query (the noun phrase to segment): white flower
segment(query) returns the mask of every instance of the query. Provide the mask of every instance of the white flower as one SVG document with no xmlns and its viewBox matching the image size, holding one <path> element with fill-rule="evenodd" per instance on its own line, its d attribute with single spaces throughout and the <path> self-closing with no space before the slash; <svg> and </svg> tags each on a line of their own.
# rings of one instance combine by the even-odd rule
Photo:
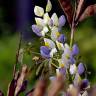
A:
<svg viewBox="0 0 96 96">
<path fill-rule="evenodd" d="M 36 16 L 38 16 L 42 17 L 44 14 L 44 9 L 42 7 L 36 6 L 35 5 L 34 12 Z"/>
<path fill-rule="evenodd" d="M 70 66 L 70 73 L 71 75 L 76 74 L 76 72 L 77 68 L 75 64 L 71 65 Z"/>
<path fill-rule="evenodd" d="M 47 27 L 48 26 L 44 26 L 42 31 L 41 32 L 42 36 L 46 36 L 44 35 L 49 31 Z"/>
<path fill-rule="evenodd" d="M 64 67 L 64 62 L 63 64 L 62 59 L 58 59 L 59 65 L 60 68 Z"/>
<path fill-rule="evenodd" d="M 46 7 L 46 12 L 50 12 L 52 8 L 52 5 L 50 0 L 48 0 Z"/>
<path fill-rule="evenodd" d="M 66 66 L 64 67 L 69 68 L 69 62 L 67 56 L 66 58 L 66 54 L 63 53 L 62 56 L 62 63 Z"/>
<path fill-rule="evenodd" d="M 47 26 L 44 26 L 43 31 L 46 33 L 49 31 Z"/>
<path fill-rule="evenodd" d="M 45 46 L 47 46 L 52 49 L 56 48 L 55 47 L 55 44 L 52 40 L 45 38 L 44 37 Z"/>
<path fill-rule="evenodd" d="M 70 47 L 66 42 L 64 45 L 64 55 L 65 53 L 66 57 L 70 57 L 71 53 L 71 51 Z"/>
<path fill-rule="evenodd" d="M 58 28 L 55 26 L 51 28 L 51 39 L 55 41 L 60 35 L 59 31 L 58 33 Z"/>
<path fill-rule="evenodd" d="M 50 18 L 48 13 L 45 13 L 43 19 L 44 17 L 44 24 L 48 24 L 50 22 Z"/>
<path fill-rule="evenodd" d="M 63 44 L 57 41 L 56 40 L 56 44 L 59 50 L 64 50 L 64 48 Z"/>
<path fill-rule="evenodd" d="M 50 18 L 53 20 L 53 24 L 56 26 L 60 25 L 59 24 L 59 20 L 58 17 L 56 13 L 53 13 L 52 17 Z"/>
<path fill-rule="evenodd" d="M 44 26 L 44 22 L 42 18 L 37 18 L 36 16 L 35 20 L 37 25 L 42 26 Z"/>
<path fill-rule="evenodd" d="M 50 57 L 54 57 L 53 56 L 57 51 L 57 49 L 55 48 L 53 48 L 50 53 Z"/>
</svg>

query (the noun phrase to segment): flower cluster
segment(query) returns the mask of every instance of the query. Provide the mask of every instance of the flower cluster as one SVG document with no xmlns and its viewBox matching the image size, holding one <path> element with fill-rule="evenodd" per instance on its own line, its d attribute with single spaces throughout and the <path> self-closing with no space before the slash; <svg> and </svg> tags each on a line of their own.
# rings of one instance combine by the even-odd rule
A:
<svg viewBox="0 0 96 96">
<path fill-rule="evenodd" d="M 35 5 L 34 12 L 36 16 L 35 18 L 36 24 L 33 24 L 32 27 L 32 31 L 38 36 L 43 38 L 43 46 L 40 47 L 40 53 L 42 57 L 49 60 L 50 61 L 51 61 L 52 66 L 55 66 L 56 68 L 56 75 L 59 76 L 60 74 L 64 75 L 65 79 L 68 75 L 69 79 L 70 77 L 74 86 L 79 86 L 80 84 L 80 82 L 83 87 L 83 89 L 86 89 L 88 87 L 89 83 L 87 79 L 84 79 L 82 80 L 80 75 L 84 74 L 85 70 L 85 67 L 83 63 L 81 62 L 78 63 L 76 57 L 77 57 L 79 53 L 79 49 L 77 45 L 78 44 L 73 44 L 73 45 L 71 48 L 66 42 L 66 38 L 64 34 L 62 32 L 62 27 L 65 25 L 66 21 L 65 17 L 66 16 L 62 15 L 58 18 L 57 14 L 55 13 L 54 12 L 50 18 L 49 13 L 50 12 L 52 8 L 52 4 L 51 4 L 50 0 L 48 0 L 46 7 L 46 9 L 45 11 L 42 7 L 36 6 Z M 54 60 L 57 63 L 55 64 L 54 65 Z M 53 79 L 53 77 L 49 77 L 52 79 Z"/>
</svg>

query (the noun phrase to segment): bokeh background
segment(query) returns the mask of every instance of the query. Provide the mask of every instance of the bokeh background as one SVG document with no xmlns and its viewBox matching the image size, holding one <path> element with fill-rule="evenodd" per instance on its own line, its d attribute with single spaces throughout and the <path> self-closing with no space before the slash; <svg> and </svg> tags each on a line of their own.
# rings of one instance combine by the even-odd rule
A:
<svg viewBox="0 0 96 96">
<path fill-rule="evenodd" d="M 19 32 L 21 32 L 23 33 L 22 38 L 23 36 L 23 42 L 27 42 L 29 41 L 33 42 L 36 37 L 32 32 L 31 30 L 31 26 L 34 22 L 34 16 L 33 9 L 35 5 L 43 6 L 45 9 L 46 0 L 0 0 L 0 88 L 6 95 L 6 91 L 9 83 L 12 78 L 13 66 L 14 66 L 15 60 L 16 51 L 18 47 L 19 39 Z M 82 60 L 87 67 L 88 73 L 88 77 L 91 83 L 92 84 L 96 83 L 96 15 L 95 15 L 91 17 L 90 17 L 82 22 L 81 22 L 77 28 L 75 35 L 75 41 L 78 45 L 80 49 L 80 55 L 82 56 Z M 59 16 L 63 14 L 64 14 L 62 10 L 59 5 L 57 0 L 51 0 L 53 5 L 53 8 L 51 12 L 56 12 L 58 15 Z M 67 22 L 63 31 L 67 34 L 70 34 L 68 24 Z M 87 0 L 88 2 L 86 3 L 91 4 L 96 3 L 96 1 L 94 0 Z M 31 65 L 32 63 L 30 62 L 29 64 Z"/>
</svg>

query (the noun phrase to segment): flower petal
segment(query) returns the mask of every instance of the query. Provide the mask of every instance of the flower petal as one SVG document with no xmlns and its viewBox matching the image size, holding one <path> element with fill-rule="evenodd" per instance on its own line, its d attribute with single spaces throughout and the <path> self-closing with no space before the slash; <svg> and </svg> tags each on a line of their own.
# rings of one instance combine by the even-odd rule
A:
<svg viewBox="0 0 96 96">
<path fill-rule="evenodd" d="M 50 58 L 50 51 L 51 51 L 48 47 L 44 46 L 41 46 L 40 48 L 40 52 L 42 56 L 46 58 Z"/>
<path fill-rule="evenodd" d="M 53 13 L 52 17 L 50 18 L 53 20 L 53 24 L 56 26 L 58 26 L 58 21 L 59 23 L 58 17 L 56 13 Z"/>
<path fill-rule="evenodd" d="M 56 44 L 59 50 L 64 50 L 64 45 L 61 43 L 57 41 L 56 40 Z"/>
<path fill-rule="evenodd" d="M 59 68 L 59 70 L 62 75 L 66 75 L 66 68 L 64 66 L 63 68 Z"/>
<path fill-rule="evenodd" d="M 61 68 L 65 67 L 64 66 L 63 61 L 62 63 L 62 59 L 58 59 L 60 69 Z"/>
<path fill-rule="evenodd" d="M 66 43 L 65 42 L 64 49 L 64 54 L 65 54 L 67 58 L 69 58 L 71 54 L 71 50 L 68 44 Z"/>
<path fill-rule="evenodd" d="M 41 32 L 42 28 L 40 26 L 36 25 L 32 25 L 32 29 L 34 33 L 38 36 L 42 36 Z"/>
<path fill-rule="evenodd" d="M 79 74 L 77 72 L 74 79 L 74 84 L 77 88 L 80 83 L 81 81 L 81 78 Z"/>
<path fill-rule="evenodd" d="M 58 38 L 58 42 L 63 43 L 63 45 L 66 39 L 64 35 L 65 34 L 61 34 Z"/>
<path fill-rule="evenodd" d="M 79 53 L 79 49 L 77 45 L 75 43 L 72 48 L 72 55 L 78 55 Z"/>
<path fill-rule="evenodd" d="M 46 46 L 52 49 L 55 48 L 55 44 L 52 40 L 45 38 L 44 37 L 45 46 Z"/>
<path fill-rule="evenodd" d="M 50 53 L 50 57 L 54 57 L 53 56 L 57 51 L 57 49 L 55 48 L 53 48 Z"/>
<path fill-rule="evenodd" d="M 78 66 L 78 72 L 80 75 L 84 73 L 85 69 L 83 64 L 81 62 Z"/>
<path fill-rule="evenodd" d="M 52 5 L 50 0 L 48 0 L 46 7 L 46 12 L 50 12 L 52 8 Z"/>
<path fill-rule="evenodd" d="M 37 18 L 36 16 L 35 20 L 37 25 L 42 26 L 44 26 L 44 20 L 41 18 Z"/>
<path fill-rule="evenodd" d="M 43 19 L 44 17 L 44 24 L 48 25 L 47 24 L 49 23 L 50 19 L 49 14 L 47 13 L 45 13 Z"/>
<path fill-rule="evenodd" d="M 59 27 L 61 27 L 65 25 L 66 21 L 64 14 L 63 16 L 62 14 L 59 18 Z"/>
<path fill-rule="evenodd" d="M 44 26 L 42 31 L 41 32 L 42 36 L 46 36 L 44 35 L 49 31 L 47 26 Z"/>
<path fill-rule="evenodd" d="M 51 35 L 51 39 L 55 41 L 57 40 L 57 39 L 60 35 L 59 31 L 58 33 L 58 28 L 54 26 L 53 28 L 52 26 L 51 32 L 52 30 Z"/>
<path fill-rule="evenodd" d="M 85 79 L 83 80 L 82 81 L 80 87 L 81 90 L 83 90 L 88 87 L 89 83 L 90 82 L 86 79 Z"/>
<path fill-rule="evenodd" d="M 36 16 L 38 16 L 42 17 L 44 14 L 44 9 L 42 7 L 36 6 L 35 5 L 34 12 Z"/>
<path fill-rule="evenodd" d="M 66 58 L 66 54 L 63 53 L 62 56 L 62 64 L 64 64 L 66 68 L 69 68 L 69 61 L 67 57 Z"/>
<path fill-rule="evenodd" d="M 53 25 L 53 20 L 51 18 L 50 21 L 49 20 L 48 24 L 51 28 Z"/>
<path fill-rule="evenodd" d="M 76 73 L 77 68 L 75 64 L 71 65 L 70 66 L 70 74 L 72 75 Z"/>
</svg>

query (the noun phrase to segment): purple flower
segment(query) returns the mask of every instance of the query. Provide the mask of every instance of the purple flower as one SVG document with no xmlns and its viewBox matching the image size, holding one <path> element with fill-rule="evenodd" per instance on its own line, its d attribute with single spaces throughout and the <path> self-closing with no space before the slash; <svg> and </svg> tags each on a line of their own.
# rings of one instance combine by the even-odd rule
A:
<svg viewBox="0 0 96 96">
<path fill-rule="evenodd" d="M 32 25 L 32 29 L 33 31 L 36 35 L 41 37 L 42 36 L 41 32 L 42 28 L 40 26 L 36 25 Z"/>
<path fill-rule="evenodd" d="M 65 38 L 64 34 L 61 34 L 58 38 L 58 42 L 63 43 L 64 43 L 66 38 Z"/>
<path fill-rule="evenodd" d="M 70 56 L 69 63 L 71 64 L 75 64 L 76 62 L 77 61 L 73 58 L 75 57 Z"/>
<path fill-rule="evenodd" d="M 72 55 L 78 55 L 79 53 L 79 49 L 77 45 L 75 43 L 72 48 Z"/>
<path fill-rule="evenodd" d="M 59 68 L 59 72 L 64 75 L 66 75 L 66 68 Z"/>
<path fill-rule="evenodd" d="M 64 14 L 63 16 L 62 14 L 59 18 L 59 27 L 61 27 L 65 25 L 66 21 Z"/>
<path fill-rule="evenodd" d="M 47 47 L 45 46 L 41 46 L 40 48 L 40 52 L 42 56 L 46 58 L 50 58 L 50 54 L 51 50 Z"/>
<path fill-rule="evenodd" d="M 89 83 L 90 82 L 86 79 L 85 79 L 81 82 L 80 89 L 83 90 L 88 87 Z"/>
<path fill-rule="evenodd" d="M 78 66 L 78 72 L 80 75 L 84 73 L 85 69 L 83 64 L 81 62 Z"/>
</svg>

